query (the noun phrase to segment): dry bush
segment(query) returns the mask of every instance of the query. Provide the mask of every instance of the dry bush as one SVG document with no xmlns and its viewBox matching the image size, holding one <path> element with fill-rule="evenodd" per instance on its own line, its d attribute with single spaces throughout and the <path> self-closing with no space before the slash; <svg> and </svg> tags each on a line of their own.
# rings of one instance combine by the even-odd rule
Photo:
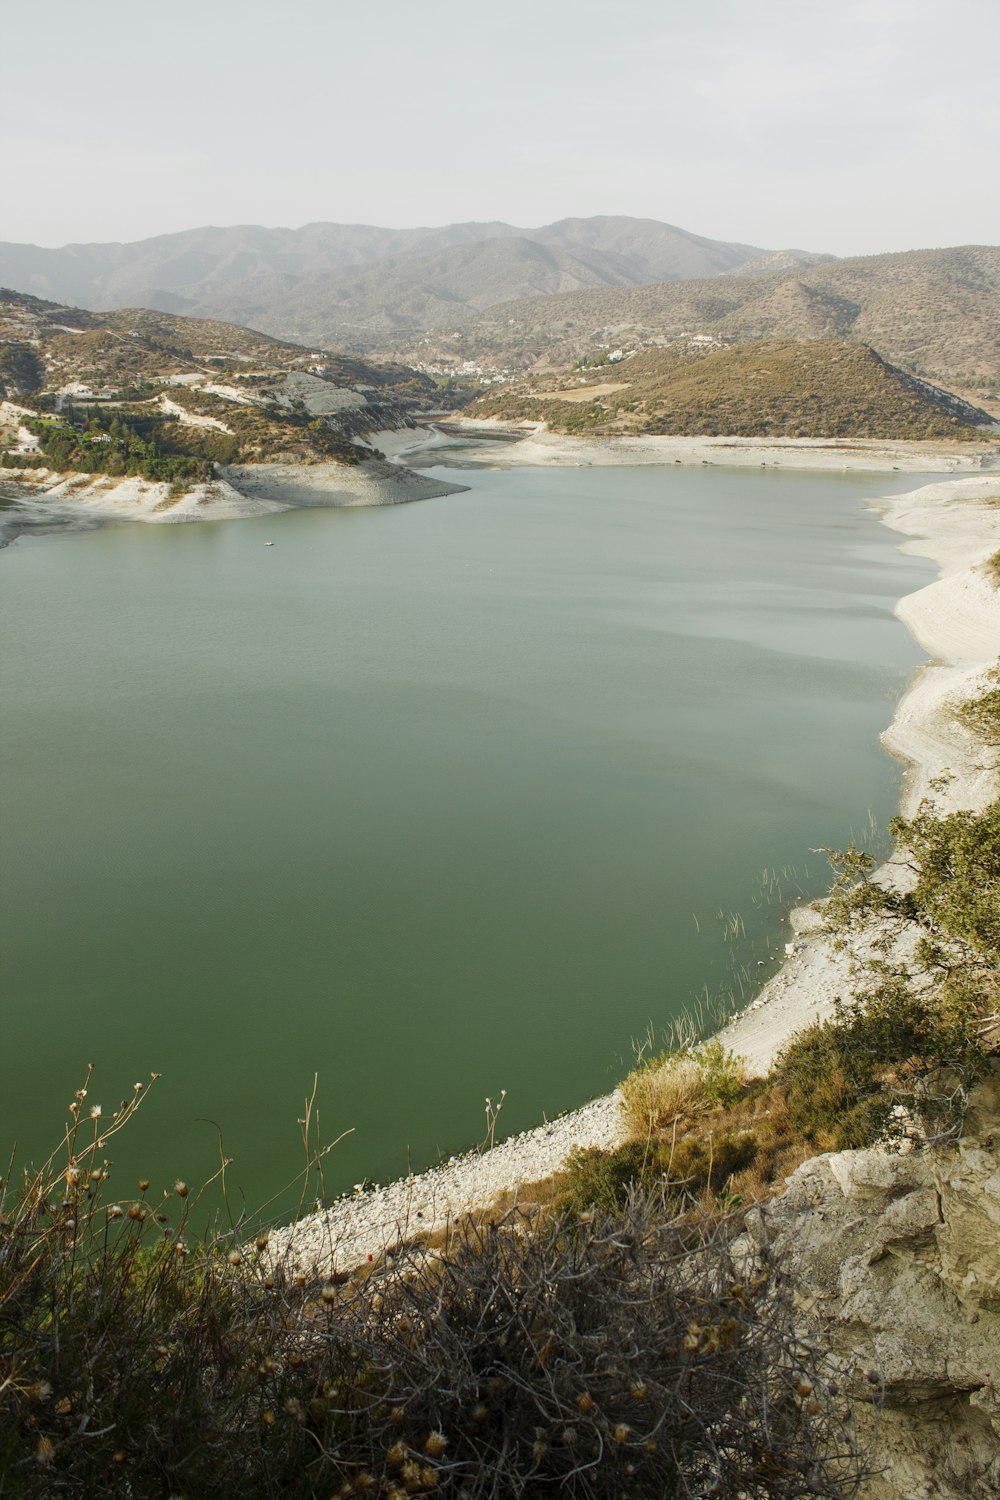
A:
<svg viewBox="0 0 1000 1500">
<path fill-rule="evenodd" d="M 465 1224 L 434 1250 L 416 1244 L 356 1271 L 313 1280 L 269 1258 L 267 1244 L 232 1229 L 206 1244 L 188 1240 L 188 1193 L 182 1183 L 157 1203 L 144 1183 L 134 1199 L 110 1200 L 105 1149 L 146 1093 L 141 1088 L 112 1120 L 90 1121 L 82 1090 L 61 1157 L 4 1192 L 0 1225 L 0 1494 L 7 1500 L 59 1497 L 275 1496 L 320 1500 L 336 1495 L 530 1496 L 556 1490 L 572 1497 L 801 1497 L 851 1494 L 860 1467 L 822 1360 L 795 1330 L 790 1299 L 774 1271 L 745 1276 L 729 1251 L 732 1225 L 718 1216 L 675 1218 L 667 1197 L 633 1193 L 618 1214 L 506 1215 Z"/>
<path fill-rule="evenodd" d="M 731 1259 L 726 1224 L 672 1219 L 661 1198 L 633 1195 L 621 1215 L 560 1218 L 530 1233 L 517 1215 L 467 1230 L 442 1256 L 413 1253 L 387 1271 L 341 1289 L 333 1310 L 317 1319 L 332 1331 L 316 1371 L 324 1383 L 302 1410 L 343 1493 L 443 1492 L 472 1497 L 536 1495 L 553 1489 L 572 1496 L 675 1496 L 764 1497 L 850 1494 L 860 1469 L 817 1354 L 795 1330 L 790 1299 L 775 1275 L 746 1280 Z M 349 1423 L 351 1442 L 337 1440 Z"/>
</svg>

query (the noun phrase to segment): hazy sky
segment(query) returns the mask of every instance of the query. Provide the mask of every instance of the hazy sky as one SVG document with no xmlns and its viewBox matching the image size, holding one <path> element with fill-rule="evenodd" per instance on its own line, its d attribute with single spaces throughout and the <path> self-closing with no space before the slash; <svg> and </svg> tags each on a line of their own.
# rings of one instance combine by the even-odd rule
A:
<svg viewBox="0 0 1000 1500">
<path fill-rule="evenodd" d="M 532 226 L 570 215 L 625 214 L 662 219 L 709 237 L 846 254 L 1000 240 L 1000 4 L 987 0 L 507 0 L 476 4 L 421 0 L 173 0 L 154 6 L 130 0 L 51 0 L 32 6 L 4 0 L 0 105 L 4 168 L 0 239 L 56 245 L 75 240 L 129 240 L 204 224 L 362 222 L 399 226 L 494 218 Z"/>
</svg>

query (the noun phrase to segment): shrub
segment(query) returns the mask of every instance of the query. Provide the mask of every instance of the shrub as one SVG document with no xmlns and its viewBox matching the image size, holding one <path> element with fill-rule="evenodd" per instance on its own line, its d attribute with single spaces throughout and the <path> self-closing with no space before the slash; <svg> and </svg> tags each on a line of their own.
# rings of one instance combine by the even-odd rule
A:
<svg viewBox="0 0 1000 1500">
<path fill-rule="evenodd" d="M 435 1254 L 415 1244 L 352 1273 L 320 1277 L 269 1257 L 266 1235 L 252 1244 L 234 1227 L 200 1245 L 187 1243 L 188 1193 L 183 1183 L 158 1202 L 143 1182 L 136 1197 L 109 1201 L 104 1147 L 145 1093 L 137 1094 L 106 1126 L 98 1117 L 85 1143 L 83 1090 L 65 1141 L 65 1164 L 52 1163 L 5 1193 L 0 1234 L 0 1489 L 6 1498 L 252 1495 L 324 1500 L 333 1494 L 527 1496 L 557 1489 L 570 1497 L 713 1495 L 743 1500 L 846 1495 L 860 1470 L 821 1359 L 797 1331 L 788 1291 L 767 1269 L 745 1276 L 730 1255 L 728 1224 L 703 1218 L 674 1219 L 663 1195 L 630 1194 L 619 1214 L 561 1215 L 535 1229 L 516 1212 L 464 1224 Z"/>
<path fill-rule="evenodd" d="M 632 1140 L 608 1151 L 598 1148 L 581 1148 L 570 1154 L 565 1167 L 565 1186 L 562 1202 L 568 1209 L 581 1212 L 595 1208 L 606 1213 L 618 1212 L 634 1188 L 652 1189 L 663 1177 L 658 1151 L 644 1142 Z"/>
</svg>

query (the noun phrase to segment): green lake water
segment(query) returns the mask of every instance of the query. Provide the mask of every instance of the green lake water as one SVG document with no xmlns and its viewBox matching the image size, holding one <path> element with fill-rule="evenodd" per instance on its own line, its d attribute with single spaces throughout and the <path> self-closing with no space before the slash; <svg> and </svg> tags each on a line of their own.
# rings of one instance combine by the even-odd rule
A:
<svg viewBox="0 0 1000 1500">
<path fill-rule="evenodd" d="M 920 478 L 672 468 L 480 469 L 461 476 L 470 492 L 382 510 L 299 511 L 260 521 L 160 527 L 133 525 L 20 541 L 2 553 L 2 1041 L 0 1045 L 0 1150 L 37 1160 L 55 1141 L 86 1062 L 98 1065 L 90 1096 L 108 1114 L 151 1069 L 163 1077 L 114 1153 L 122 1192 L 134 1176 L 198 1181 L 214 1169 L 221 1129 L 233 1186 L 255 1206 L 292 1177 L 299 1165 L 297 1118 L 316 1073 L 324 1136 L 354 1131 L 328 1158 L 330 1190 L 420 1167 L 482 1139 L 484 1098 L 508 1089 L 500 1135 L 607 1091 L 630 1063 L 633 1041 L 709 995 L 734 988 L 748 1000 L 783 942 L 782 911 L 800 893 L 819 894 L 828 874 L 819 846 L 839 846 L 895 811 L 901 772 L 877 742 L 921 653 L 892 614 L 894 602 L 932 577 L 862 506 L 864 497 L 915 488 Z"/>
</svg>

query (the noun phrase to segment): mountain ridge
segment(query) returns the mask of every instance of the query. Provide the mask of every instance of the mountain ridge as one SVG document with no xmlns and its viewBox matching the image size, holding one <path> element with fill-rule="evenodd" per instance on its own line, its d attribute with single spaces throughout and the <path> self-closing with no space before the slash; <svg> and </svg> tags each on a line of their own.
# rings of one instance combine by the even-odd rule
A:
<svg viewBox="0 0 1000 1500">
<path fill-rule="evenodd" d="M 494 220 L 402 229 L 317 222 L 293 230 L 253 225 L 197 228 L 135 242 L 76 243 L 54 248 L 0 242 L 0 282 L 44 298 L 105 310 L 138 305 L 179 314 L 253 323 L 271 334 L 363 350 L 388 328 L 414 334 L 428 326 L 428 313 L 447 301 L 456 321 L 472 317 L 485 306 L 527 294 L 541 295 L 606 284 L 639 285 L 678 278 L 725 275 L 745 265 L 759 265 L 775 255 L 810 264 L 820 258 L 803 251 L 772 251 L 739 242 L 712 240 L 658 220 L 605 215 L 562 219 L 531 230 Z M 539 246 L 551 257 L 525 285 L 523 242 Z"/>
</svg>

